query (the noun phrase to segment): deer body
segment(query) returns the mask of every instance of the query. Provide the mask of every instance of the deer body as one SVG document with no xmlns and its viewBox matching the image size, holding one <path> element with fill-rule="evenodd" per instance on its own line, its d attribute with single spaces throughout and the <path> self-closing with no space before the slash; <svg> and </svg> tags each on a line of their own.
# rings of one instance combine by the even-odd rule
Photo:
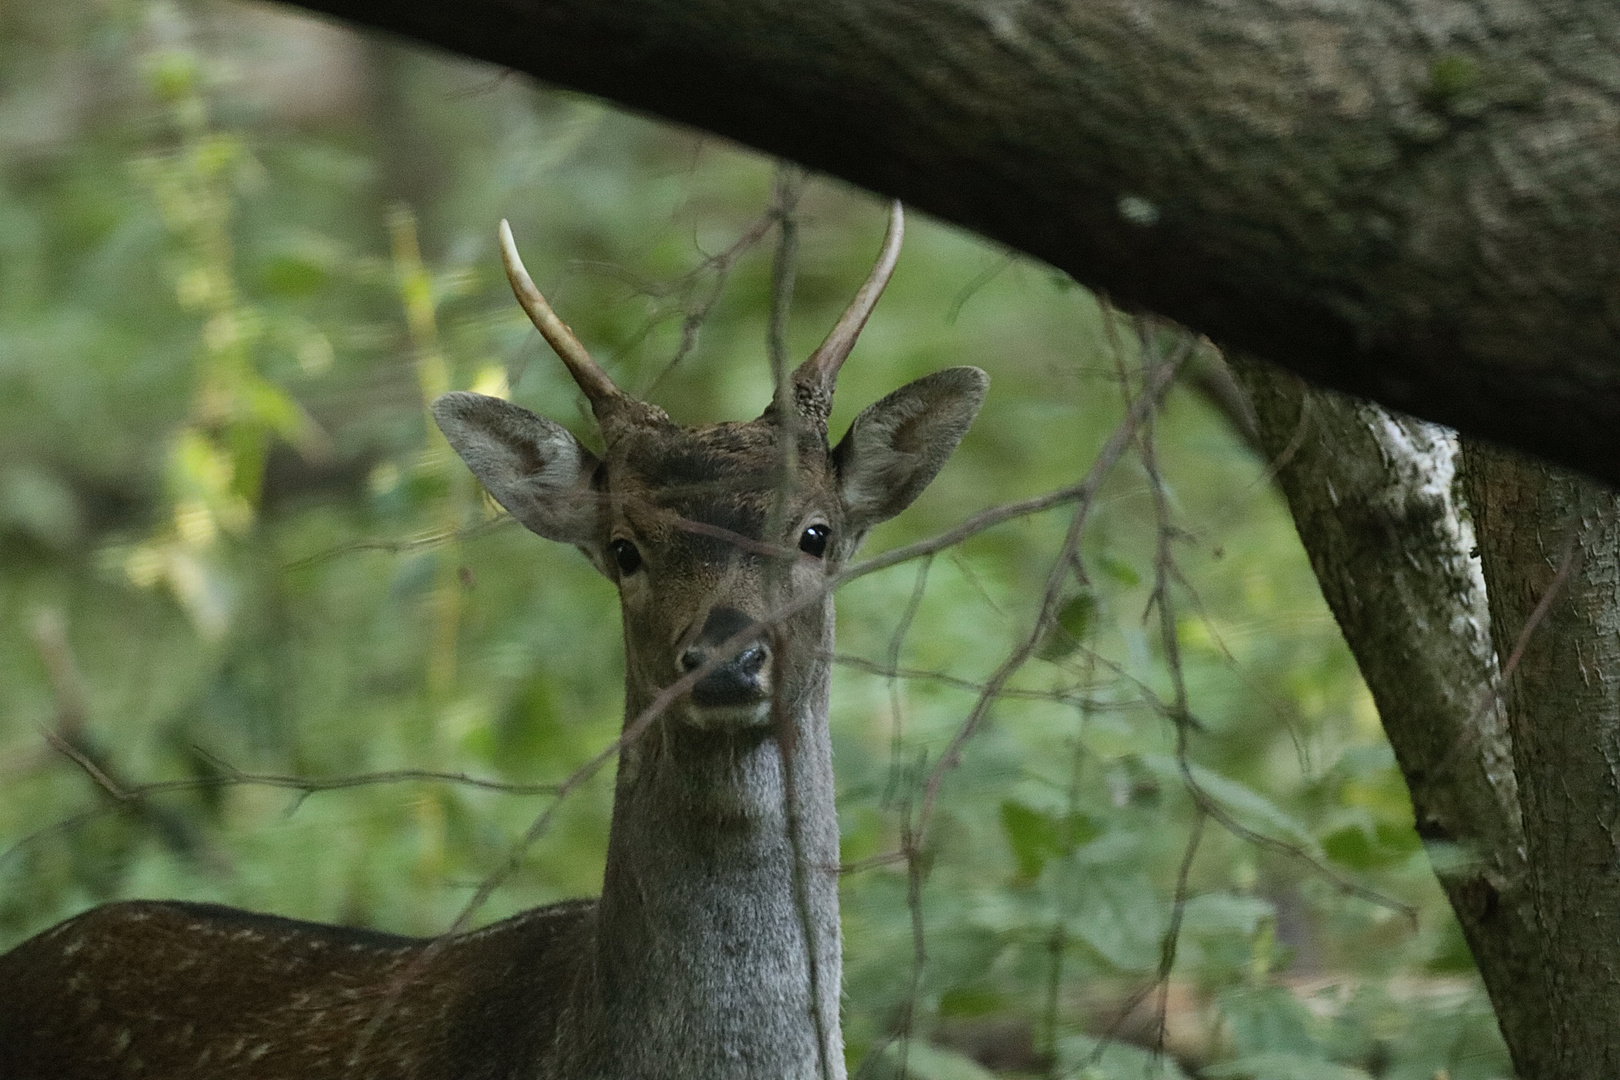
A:
<svg viewBox="0 0 1620 1080">
<path fill-rule="evenodd" d="M 898 207 L 877 270 L 823 347 L 795 374 L 790 405 L 749 422 L 688 429 L 617 390 L 534 290 L 503 229 L 509 275 L 521 301 L 590 399 L 607 446 L 600 460 L 559 426 L 496 398 L 450 393 L 433 408 L 441 429 L 491 494 L 536 534 L 578 546 L 619 587 L 626 649 L 627 740 L 621 755 L 602 897 L 551 905 L 454 938 L 411 939 L 188 903 L 137 900 L 95 908 L 0 955 L 0 1080 L 678 1080 L 842 1080 L 836 818 L 827 713 L 834 612 L 825 583 L 871 525 L 908 505 L 955 447 L 982 399 L 985 377 L 974 368 L 949 369 L 906 386 L 865 411 L 834 451 L 824 429 L 834 376 L 892 268 L 899 237 Z"/>
</svg>

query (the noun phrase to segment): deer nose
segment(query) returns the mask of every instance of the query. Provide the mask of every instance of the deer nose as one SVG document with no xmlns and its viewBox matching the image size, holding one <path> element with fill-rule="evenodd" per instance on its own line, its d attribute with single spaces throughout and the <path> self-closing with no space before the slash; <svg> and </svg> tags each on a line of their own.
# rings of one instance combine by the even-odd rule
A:
<svg viewBox="0 0 1620 1080">
<path fill-rule="evenodd" d="M 719 663 L 695 684 L 691 693 L 694 704 L 704 707 L 757 704 L 769 695 L 768 678 L 770 647 L 764 639 L 757 639 L 743 645 L 734 655 Z M 734 608 L 716 608 L 711 611 L 698 635 L 680 655 L 679 664 L 683 675 L 703 666 L 720 653 L 720 647 L 730 639 L 754 624 L 754 620 Z"/>
</svg>

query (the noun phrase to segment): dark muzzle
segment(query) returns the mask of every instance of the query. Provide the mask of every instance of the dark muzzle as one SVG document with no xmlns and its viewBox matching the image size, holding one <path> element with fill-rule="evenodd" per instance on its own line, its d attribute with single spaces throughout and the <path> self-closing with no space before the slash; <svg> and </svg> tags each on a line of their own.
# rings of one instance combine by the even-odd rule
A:
<svg viewBox="0 0 1620 1080">
<path fill-rule="evenodd" d="M 691 696 L 694 704 L 701 707 L 750 705 L 764 700 L 769 693 L 770 646 L 762 636 L 744 644 L 731 656 L 701 678 L 693 688 Z M 685 674 L 701 667 L 720 654 L 722 647 L 731 639 L 754 624 L 753 619 L 733 608 L 718 608 L 711 610 L 699 634 L 680 656 L 680 667 Z"/>
</svg>

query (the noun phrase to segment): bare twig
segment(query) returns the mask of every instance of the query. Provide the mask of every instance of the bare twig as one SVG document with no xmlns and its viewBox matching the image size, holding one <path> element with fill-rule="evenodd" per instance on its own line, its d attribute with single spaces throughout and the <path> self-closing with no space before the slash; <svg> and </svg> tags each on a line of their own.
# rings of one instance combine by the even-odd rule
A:
<svg viewBox="0 0 1620 1080">
<path fill-rule="evenodd" d="M 229 786 L 260 786 L 290 789 L 300 793 L 300 800 L 316 793 L 371 786 L 413 782 L 446 783 L 517 795 L 556 794 L 560 785 L 512 783 L 471 776 L 464 773 L 414 769 L 389 770 L 327 778 L 257 773 L 242 770 L 195 746 L 192 750 L 218 772 L 214 776 L 130 784 L 111 776 L 80 749 L 49 731 L 42 733 L 48 745 L 87 774 L 111 800 L 67 817 L 19 838 L 0 855 L 0 868 L 24 848 L 54 833 L 70 831 L 125 806 L 145 804 L 159 795 Z"/>
<path fill-rule="evenodd" d="M 647 396 L 695 349 L 701 328 L 718 300 L 737 261 L 762 240 L 778 222 L 770 210 L 762 214 L 725 250 L 707 257 L 677 283 L 687 293 L 697 292 L 697 284 L 704 274 L 710 275 L 710 284 L 696 302 L 683 305 L 680 341 L 674 354 L 646 386 L 639 388 L 638 396 Z"/>
<path fill-rule="evenodd" d="M 1176 727 L 1176 762 L 1185 787 L 1199 812 L 1212 818 L 1232 835 L 1300 862 L 1344 892 L 1402 915 L 1415 926 L 1418 912 L 1412 906 L 1386 896 L 1350 878 L 1302 846 L 1271 837 L 1244 826 L 1199 783 L 1193 773 L 1189 755 L 1188 737 L 1195 725 L 1190 712 L 1180 655 L 1178 631 L 1170 585 L 1179 576 L 1171 543 L 1175 535 L 1165 486 L 1157 461 L 1154 417 L 1149 416 L 1142 425 L 1141 456 L 1153 495 L 1158 524 L 1153 601 L 1158 605 L 1162 643 L 1174 690 L 1170 716 Z M 1150 344 L 1144 340 L 1144 355 L 1152 356 Z"/>
<path fill-rule="evenodd" d="M 800 167 L 783 162 L 778 164 L 773 181 L 773 199 L 769 213 L 779 229 L 779 240 L 773 256 L 771 286 L 771 304 L 767 335 L 767 348 L 778 412 L 784 415 L 792 404 L 788 382 L 790 363 L 786 344 L 787 324 L 796 279 L 798 239 L 797 206 L 805 185 L 806 174 Z"/>
<path fill-rule="evenodd" d="M 966 692 L 981 693 L 988 687 L 985 682 L 968 679 L 942 672 L 890 666 L 852 655 L 838 654 L 832 657 L 834 663 L 889 680 L 932 682 Z M 1102 701 L 1065 689 L 1040 690 L 1026 688 L 1004 687 L 995 694 L 1000 698 L 1048 702 L 1083 707 L 1094 710 L 1127 709 L 1134 703 Z"/>
<path fill-rule="evenodd" d="M 492 519 L 469 527 L 437 529 L 410 537 L 392 540 L 359 541 L 334 547 L 283 564 L 284 571 L 296 571 L 352 553 L 374 551 L 396 554 L 429 549 L 478 538 L 515 523 L 509 515 L 502 514 Z"/>
<path fill-rule="evenodd" d="M 900 797 L 904 768 L 901 760 L 904 728 L 904 714 L 900 691 L 899 658 L 904 642 L 925 594 L 933 556 L 923 557 L 918 566 L 911 596 L 890 638 L 888 649 L 888 664 L 885 673 L 890 707 L 891 729 L 889 775 L 881 805 L 888 807 L 894 805 Z"/>
<path fill-rule="evenodd" d="M 999 697 L 1010 679 L 1028 660 L 1055 619 L 1065 581 L 1078 567 L 1078 546 L 1098 486 L 1131 441 L 1140 419 L 1151 414 L 1152 404 L 1173 375 L 1174 365 L 1168 365 L 1161 378 L 1150 378 L 1140 398 L 1129 404 L 1125 417 L 1094 462 L 1085 479 L 1072 490 L 1085 491 L 1085 497 L 1078 499 L 1065 539 L 1049 571 L 1040 609 L 1032 626 L 988 680 L 970 712 L 927 777 L 915 820 L 908 803 L 901 812 L 901 849 L 907 871 L 907 903 L 913 938 L 913 969 L 908 995 L 903 1003 L 899 1034 L 900 1054 L 899 1074 L 904 1077 L 915 1008 L 927 956 L 921 902 L 923 873 L 922 846 L 937 803 L 944 776 L 960 762 L 962 751 L 979 729 L 991 703 Z"/>
<path fill-rule="evenodd" d="M 915 1015 L 927 962 L 925 924 L 921 906 L 923 879 L 922 853 L 917 829 L 913 827 L 909 799 L 901 814 L 901 844 L 906 857 L 907 895 L 906 899 L 913 955 L 910 980 L 903 1004 L 898 1034 L 899 1060 L 896 1075 L 903 1080 L 907 1077 L 907 1064 L 911 1040 L 915 1030 Z"/>
<path fill-rule="evenodd" d="M 776 167 L 771 211 L 779 227 L 779 240 L 773 256 L 767 350 L 772 378 L 774 415 L 779 426 L 777 474 L 773 503 L 767 519 L 766 537 L 781 536 L 798 480 L 798 418 L 792 397 L 786 334 L 796 273 L 798 234 L 797 206 L 807 178 L 802 168 L 783 161 Z M 830 1026 L 824 1010 L 818 929 L 811 913 L 809 866 L 803 850 L 803 825 L 797 789 L 796 748 L 798 743 L 797 718 L 790 712 L 787 698 L 779 689 L 788 683 L 785 667 L 786 649 L 779 639 L 772 648 L 773 677 L 772 716 L 783 776 L 784 808 L 792 860 L 792 894 L 806 950 L 808 987 L 815 1030 L 818 1070 L 823 1080 L 831 1080 L 831 1064 L 827 1039 Z M 779 587 L 797 552 L 779 554 L 767 566 Z M 773 640 L 781 637 L 780 623 L 770 627 Z"/>
<path fill-rule="evenodd" d="M 968 302 L 984 287 L 1017 261 L 1018 254 L 1008 249 L 988 264 L 964 285 L 952 299 L 947 310 L 946 321 L 947 325 L 954 325 Z"/>
<path fill-rule="evenodd" d="M 54 731 L 44 730 L 42 736 L 51 748 L 77 765 L 98 787 L 115 800 L 122 802 L 137 802 L 140 796 L 126 790 L 86 753 L 73 743 Z"/>
<path fill-rule="evenodd" d="M 1082 483 L 1061 491 L 1086 494 L 1077 506 L 1061 549 L 1050 570 L 1037 617 L 1027 633 L 990 677 L 974 706 L 928 777 L 918 821 L 918 833 L 924 832 L 933 813 L 944 776 L 960 762 L 961 751 L 981 725 L 991 702 L 998 696 L 1012 676 L 1032 656 L 1043 634 L 1055 619 L 1065 581 L 1075 564 L 1079 543 L 1096 489 L 1133 439 L 1139 425 L 1151 413 L 1159 396 L 1174 376 L 1175 363 L 1165 363 L 1151 372 L 1140 395 L 1130 404 L 1125 417 L 1101 451 Z"/>
<path fill-rule="evenodd" d="M 1139 455 L 1151 489 L 1156 520 L 1154 583 L 1148 607 L 1158 606 L 1161 640 L 1174 694 L 1172 708 L 1176 726 L 1176 757 L 1183 776 L 1190 780 L 1191 772 L 1188 760 L 1189 730 L 1189 700 L 1179 646 L 1179 630 L 1170 592 L 1176 573 L 1173 545 L 1175 530 L 1171 516 L 1167 491 L 1157 460 L 1157 415 L 1151 412 L 1145 419 L 1140 432 Z M 1154 1053 L 1163 1054 L 1169 981 L 1179 943 L 1179 935 L 1188 895 L 1190 871 L 1200 844 L 1208 812 L 1195 795 L 1195 815 L 1176 880 L 1171 919 L 1161 940 L 1161 957 L 1155 980 L 1158 991 Z M 1151 363 L 1157 360 L 1146 324 L 1139 324 L 1143 356 Z"/>
<path fill-rule="evenodd" d="M 1179 935 L 1190 893 L 1189 884 L 1191 869 L 1200 845 L 1207 816 L 1200 808 L 1195 814 L 1175 883 L 1171 917 L 1161 942 L 1161 956 L 1157 972 L 1158 998 L 1156 1013 L 1155 1054 L 1163 1054 L 1166 1035 L 1169 981 L 1173 970 L 1179 943 Z"/>
</svg>

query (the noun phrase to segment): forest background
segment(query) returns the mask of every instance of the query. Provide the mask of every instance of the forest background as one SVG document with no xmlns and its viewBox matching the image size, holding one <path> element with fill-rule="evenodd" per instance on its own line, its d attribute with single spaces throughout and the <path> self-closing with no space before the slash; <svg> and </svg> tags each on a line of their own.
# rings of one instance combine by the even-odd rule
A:
<svg viewBox="0 0 1620 1080">
<path fill-rule="evenodd" d="M 442 931 L 508 858 L 561 781 L 617 736 L 623 675 L 613 593 L 581 557 L 498 518 L 425 419 L 424 401 L 450 387 L 502 394 L 590 435 L 578 394 L 510 298 L 493 249 L 494 222 L 508 216 L 538 283 L 617 380 L 689 423 L 753 417 L 768 401 L 772 263 L 795 174 L 710 137 L 647 122 L 510 75 L 261 7 L 126 1 L 2 2 L 0 35 L 0 950 L 91 904 L 120 896 L 182 897 L 420 935 Z M 962 450 L 914 508 L 870 538 L 867 555 L 937 535 L 984 508 L 1062 488 L 1085 476 L 1146 379 L 1175 358 L 1185 370 L 1090 504 L 1078 573 L 1049 578 L 1071 518 L 1062 508 L 1016 519 L 841 591 L 833 722 L 845 864 L 846 1030 L 852 1073 L 946 1079 L 987 1076 L 1502 1077 L 1510 1072 L 1483 991 L 1415 832 L 1402 778 L 1262 459 L 1198 377 L 1214 363 L 1203 344 L 1113 311 L 1054 271 L 913 215 L 898 274 L 843 376 L 832 429 L 903 381 L 958 362 L 988 369 L 992 395 Z M 789 214 L 797 244 L 788 348 L 807 354 L 865 274 L 885 219 L 878 200 L 812 177 Z M 612 793 L 608 770 L 577 788 L 476 919 L 597 890 Z M 1025 650 L 955 762 L 949 752 L 989 681 Z M 1046 601 L 1060 603 L 1059 629 L 1022 648 Z M 931 777 L 940 798 L 917 845 L 907 842 Z"/>
</svg>

